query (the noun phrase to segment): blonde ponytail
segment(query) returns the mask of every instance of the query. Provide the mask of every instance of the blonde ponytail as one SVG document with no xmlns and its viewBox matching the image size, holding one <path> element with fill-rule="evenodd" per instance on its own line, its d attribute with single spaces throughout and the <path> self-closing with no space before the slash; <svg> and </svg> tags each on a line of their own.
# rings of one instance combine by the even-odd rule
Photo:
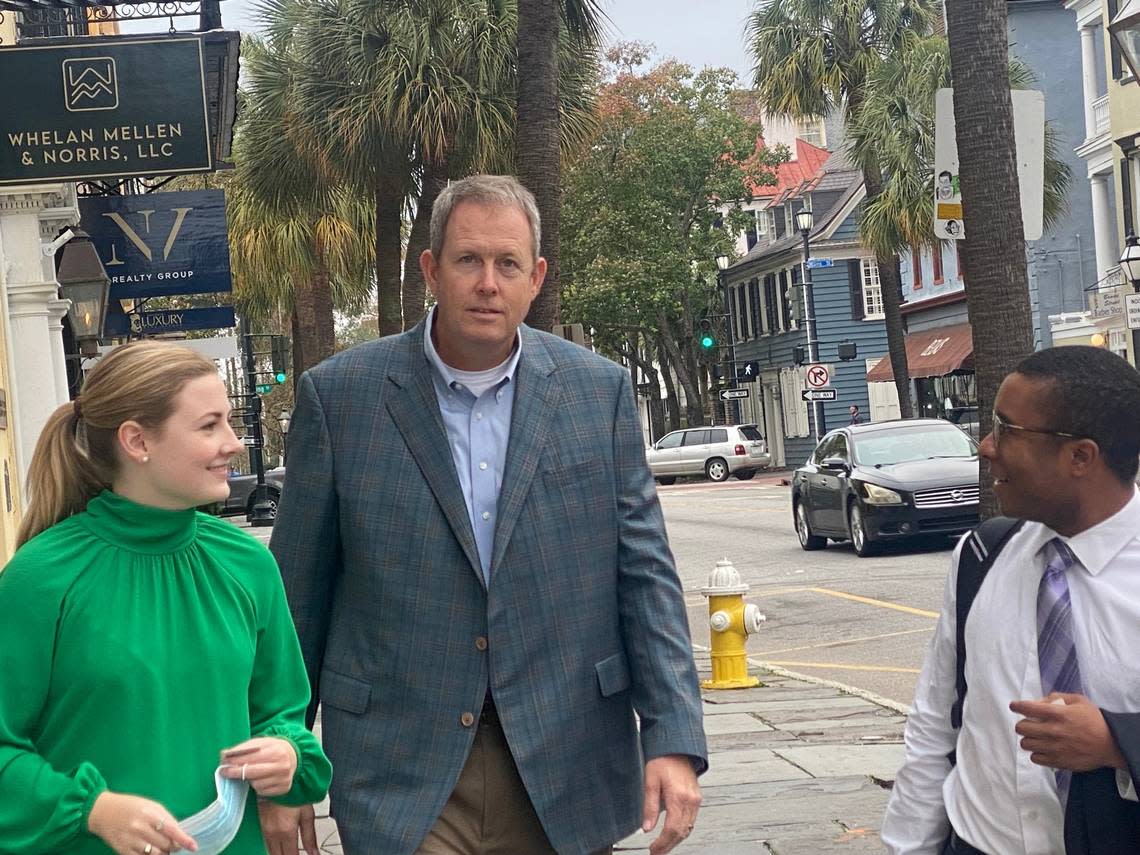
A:
<svg viewBox="0 0 1140 855">
<path fill-rule="evenodd" d="M 16 539 L 18 547 L 61 520 L 84 510 L 93 497 L 111 486 L 119 466 L 117 433 L 120 425 L 129 420 L 154 429 L 167 420 L 173 411 L 176 397 L 186 383 L 202 376 L 218 373 L 213 361 L 188 348 L 153 340 L 130 343 L 114 349 L 87 375 L 81 395 L 75 400 L 59 407 L 50 417 L 39 438 L 29 468 L 27 483 L 28 505 Z"/>
</svg>

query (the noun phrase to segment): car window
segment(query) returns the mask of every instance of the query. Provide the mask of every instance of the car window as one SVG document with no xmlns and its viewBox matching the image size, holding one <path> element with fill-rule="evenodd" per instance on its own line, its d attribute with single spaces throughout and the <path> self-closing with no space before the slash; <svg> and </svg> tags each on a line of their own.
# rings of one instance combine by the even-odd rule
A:
<svg viewBox="0 0 1140 855">
<path fill-rule="evenodd" d="M 881 466 L 921 460 L 944 458 L 972 458 L 977 456 L 978 446 L 968 434 L 950 424 L 935 424 L 891 429 L 860 435 L 855 443 L 854 456 L 858 463 L 865 466 Z"/>
<path fill-rule="evenodd" d="M 684 434 L 681 430 L 667 435 L 660 440 L 656 446 L 660 449 L 664 449 L 675 448 L 680 447 Z"/>
<path fill-rule="evenodd" d="M 707 432 L 709 437 L 705 442 L 712 443 L 723 443 L 728 441 L 727 429 L 712 429 Z"/>
<path fill-rule="evenodd" d="M 745 440 L 754 441 L 759 441 L 765 439 L 755 425 L 745 425 L 738 428 L 741 435 Z"/>
<path fill-rule="evenodd" d="M 838 434 L 833 437 L 832 442 L 827 452 L 827 457 L 836 457 L 841 458 L 846 461 L 849 457 L 847 440 L 845 434 Z"/>
<path fill-rule="evenodd" d="M 707 444 L 709 441 L 708 437 L 710 432 L 707 430 L 691 430 L 685 432 L 684 446 L 689 446 Z"/>
<path fill-rule="evenodd" d="M 834 445 L 835 436 L 831 436 L 825 438 L 817 447 L 813 457 L 813 462 L 818 465 L 829 455 L 829 449 Z"/>
</svg>

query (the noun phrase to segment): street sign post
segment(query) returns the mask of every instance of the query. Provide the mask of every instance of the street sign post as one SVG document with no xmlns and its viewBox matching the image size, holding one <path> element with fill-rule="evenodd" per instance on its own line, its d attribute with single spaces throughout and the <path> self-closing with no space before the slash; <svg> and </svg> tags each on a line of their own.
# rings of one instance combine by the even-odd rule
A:
<svg viewBox="0 0 1140 855">
<path fill-rule="evenodd" d="M 1127 318 L 1127 327 L 1132 330 L 1140 329 L 1140 293 L 1131 293 L 1125 295 L 1125 303 Z"/>
<path fill-rule="evenodd" d="M 813 269 L 830 268 L 834 266 L 834 259 L 816 258 L 810 258 L 807 263 L 808 269 Z"/>
<path fill-rule="evenodd" d="M 720 399 L 726 401 L 736 399 L 745 399 L 750 397 L 750 391 L 746 388 L 742 388 L 738 389 L 724 389 L 720 391 Z"/>
<path fill-rule="evenodd" d="M 805 389 L 801 391 L 802 400 L 810 402 L 819 401 L 833 401 L 837 400 L 837 390 L 829 388 L 827 389 Z"/>
<path fill-rule="evenodd" d="M 805 366 L 805 377 L 807 386 L 811 389 L 820 389 L 828 387 L 830 382 L 830 371 L 828 366 L 816 363 Z"/>
</svg>

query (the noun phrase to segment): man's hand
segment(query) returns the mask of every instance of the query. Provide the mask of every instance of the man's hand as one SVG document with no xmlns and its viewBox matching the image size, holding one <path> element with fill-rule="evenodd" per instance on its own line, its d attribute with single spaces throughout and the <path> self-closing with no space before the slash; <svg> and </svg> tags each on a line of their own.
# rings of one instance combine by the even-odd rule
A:
<svg viewBox="0 0 1140 855">
<path fill-rule="evenodd" d="M 682 755 L 668 755 L 648 760 L 645 769 L 645 783 L 643 817 L 643 831 L 650 832 L 657 823 L 663 805 L 666 813 L 666 819 L 662 832 L 652 843 L 649 850 L 650 855 L 665 855 L 690 834 L 694 826 L 701 801 L 701 793 L 690 758 Z"/>
<path fill-rule="evenodd" d="M 315 828 L 315 812 L 312 804 L 297 808 L 278 805 L 272 802 L 259 799 L 258 808 L 262 833 L 266 844 L 268 855 L 295 855 L 301 848 L 309 855 L 320 855 Z M 301 838 L 298 846 L 298 833 Z"/>
<path fill-rule="evenodd" d="M 1030 752 L 1032 763 L 1053 768 L 1082 772 L 1104 767 L 1126 769 L 1126 761 L 1111 733 L 1099 708 L 1081 694 L 1052 693 L 1042 701 L 1016 701 L 1009 704 L 1011 711 L 1025 717 L 1015 727 L 1016 733 L 1022 737 L 1020 744 L 1023 749 Z"/>
</svg>

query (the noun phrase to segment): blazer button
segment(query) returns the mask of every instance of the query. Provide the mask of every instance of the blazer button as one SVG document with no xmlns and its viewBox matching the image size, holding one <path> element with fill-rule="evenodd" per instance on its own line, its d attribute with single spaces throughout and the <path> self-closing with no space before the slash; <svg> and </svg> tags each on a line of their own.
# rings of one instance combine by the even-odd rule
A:
<svg viewBox="0 0 1140 855">
<path fill-rule="evenodd" d="M 475 647 L 480 651 L 484 651 L 488 648 L 488 643 L 486 638 L 482 636 L 478 636 L 475 641 Z"/>
<path fill-rule="evenodd" d="M 464 712 L 461 716 L 460 720 L 463 727 L 471 727 L 474 723 L 475 719 L 474 715 L 470 712 Z"/>
</svg>

